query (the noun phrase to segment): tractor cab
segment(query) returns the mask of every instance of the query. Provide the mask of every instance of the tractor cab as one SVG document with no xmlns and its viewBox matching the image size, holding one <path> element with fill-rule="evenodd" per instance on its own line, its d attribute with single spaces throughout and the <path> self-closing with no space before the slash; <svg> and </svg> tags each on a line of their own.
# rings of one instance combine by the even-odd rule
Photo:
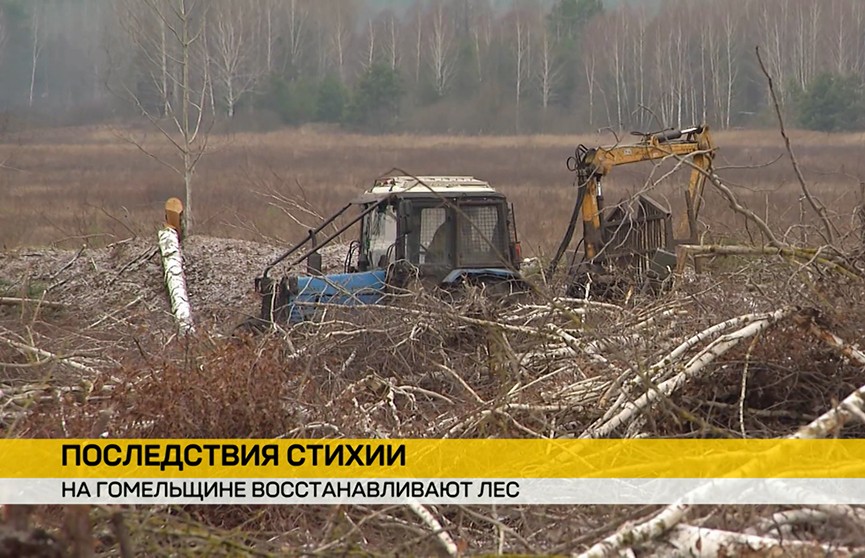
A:
<svg viewBox="0 0 865 558">
<path fill-rule="evenodd" d="M 405 288 L 413 278 L 426 285 L 448 288 L 464 283 L 510 283 L 519 281 L 520 247 L 514 224 L 513 213 L 504 195 L 495 191 L 487 182 L 464 176 L 428 177 L 389 176 L 378 179 L 371 188 L 308 234 L 306 238 L 270 264 L 256 281 L 256 290 L 262 297 L 261 320 L 297 322 L 311 318 L 321 303 L 348 305 L 379 303 L 389 294 Z M 320 249 L 356 225 L 360 232 L 349 245 L 341 273 L 323 275 Z M 307 275 L 284 277 L 278 281 L 268 276 L 272 268 L 293 255 L 292 265 L 307 261 Z M 342 216 L 352 212 L 356 216 L 318 244 L 318 238 L 322 231 Z"/>
</svg>

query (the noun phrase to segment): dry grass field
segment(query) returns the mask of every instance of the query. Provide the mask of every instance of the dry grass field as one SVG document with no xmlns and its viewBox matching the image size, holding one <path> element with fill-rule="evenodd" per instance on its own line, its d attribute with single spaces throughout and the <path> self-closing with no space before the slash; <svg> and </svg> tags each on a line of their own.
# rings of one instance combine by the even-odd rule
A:
<svg viewBox="0 0 865 558">
<path fill-rule="evenodd" d="M 573 177 L 564 164 L 578 143 L 590 146 L 610 144 L 611 135 L 571 136 L 470 137 L 385 135 L 365 136 L 315 129 L 295 129 L 263 134 L 213 135 L 195 176 L 195 207 L 198 233 L 251 240 L 266 238 L 290 242 L 305 231 L 271 204 L 270 192 L 300 201 L 321 215 L 337 209 L 369 185 L 373 179 L 396 167 L 412 174 L 467 174 L 488 180 L 514 201 L 519 229 L 529 253 L 548 252 L 561 237 L 574 201 Z M 75 128 L 41 131 L 6 138 L 0 145 L 0 161 L 7 161 L 0 174 L 4 202 L 0 207 L 0 245 L 7 247 L 53 244 L 59 247 L 101 246 L 130 236 L 148 234 L 160 223 L 164 199 L 182 195 L 182 182 L 176 174 L 123 139 L 133 137 L 163 160 L 174 163 L 176 155 L 157 134 L 107 128 Z M 799 222 L 799 187 L 776 130 L 716 132 L 718 172 L 749 206 L 773 226 L 782 230 Z M 793 134 L 795 152 L 813 191 L 835 215 L 840 229 L 848 228 L 849 209 L 859 201 L 858 183 L 865 180 L 864 135 Z M 664 172 L 646 163 L 615 169 L 605 184 L 607 204 L 614 203 Z M 723 200 L 709 186 L 703 216 L 712 236 L 742 234 L 742 219 L 733 216 Z M 680 171 L 659 184 L 655 195 L 681 214 L 687 173 Z M 297 213 L 304 225 L 315 221 Z"/>
</svg>

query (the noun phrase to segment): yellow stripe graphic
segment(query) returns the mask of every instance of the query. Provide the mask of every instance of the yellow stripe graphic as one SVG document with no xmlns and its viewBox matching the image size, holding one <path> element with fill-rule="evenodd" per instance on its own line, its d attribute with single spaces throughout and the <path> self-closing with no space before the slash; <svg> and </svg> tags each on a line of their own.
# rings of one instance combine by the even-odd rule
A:
<svg viewBox="0 0 865 558">
<path fill-rule="evenodd" d="M 0 478 L 463 478 L 865 478 L 865 440 L 521 440 L 499 439 L 444 440 L 432 439 L 376 440 L 35 440 L 0 440 Z"/>
</svg>

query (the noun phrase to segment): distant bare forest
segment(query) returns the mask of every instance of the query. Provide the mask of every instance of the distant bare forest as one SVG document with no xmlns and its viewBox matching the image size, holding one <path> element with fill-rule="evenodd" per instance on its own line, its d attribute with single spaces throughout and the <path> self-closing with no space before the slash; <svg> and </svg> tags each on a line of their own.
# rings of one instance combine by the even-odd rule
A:
<svg viewBox="0 0 865 558">
<path fill-rule="evenodd" d="M 865 5 L 861 0 L 667 0 L 656 2 L 438 0 L 397 1 L 307 0 L 0 0 L 0 107 L 9 122 L 49 125 L 129 121 L 146 116 L 156 120 L 182 104 L 184 90 L 213 122 L 251 130 L 324 121 L 355 130 L 448 133 L 578 133 L 610 126 L 613 130 L 654 129 L 706 121 L 720 128 L 761 126 L 772 122 L 766 81 L 758 67 L 754 47 L 759 47 L 786 109 L 798 126 L 827 131 L 862 128 L 865 64 Z"/>
</svg>

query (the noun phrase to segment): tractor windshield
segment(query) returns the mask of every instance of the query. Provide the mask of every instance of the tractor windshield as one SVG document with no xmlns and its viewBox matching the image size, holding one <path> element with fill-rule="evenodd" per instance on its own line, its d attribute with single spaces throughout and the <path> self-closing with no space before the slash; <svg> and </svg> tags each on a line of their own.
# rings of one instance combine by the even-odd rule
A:
<svg viewBox="0 0 865 558">
<path fill-rule="evenodd" d="M 447 209 L 442 206 L 437 207 L 426 207 L 420 208 L 419 213 L 420 226 L 418 232 L 419 237 L 418 241 L 419 247 L 415 261 L 422 265 L 437 265 L 442 266 L 449 265 L 453 260 L 453 248 L 452 244 L 453 226 L 449 221 Z M 414 244 L 415 238 L 412 234 L 409 239 L 410 244 Z"/>
<path fill-rule="evenodd" d="M 369 262 L 373 268 L 385 268 L 393 258 L 393 250 L 397 235 L 397 224 L 396 213 L 393 207 L 389 205 L 385 205 L 367 215 L 364 219 L 363 226 L 363 237 L 364 241 L 363 250 L 368 256 Z"/>
</svg>

